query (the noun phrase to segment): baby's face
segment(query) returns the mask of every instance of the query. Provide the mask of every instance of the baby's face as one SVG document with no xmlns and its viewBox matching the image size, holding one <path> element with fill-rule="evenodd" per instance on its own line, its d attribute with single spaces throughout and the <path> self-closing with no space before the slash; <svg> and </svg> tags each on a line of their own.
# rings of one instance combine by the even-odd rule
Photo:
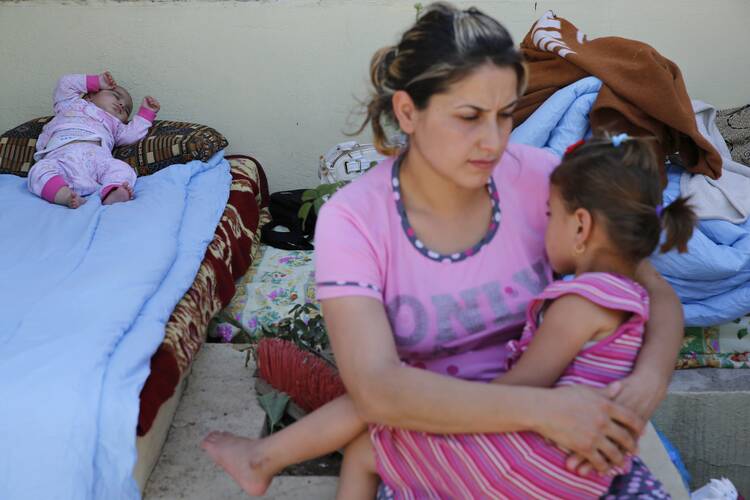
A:
<svg viewBox="0 0 750 500">
<path fill-rule="evenodd" d="M 127 123 L 129 117 L 132 110 L 132 99 L 129 93 L 123 88 L 119 86 L 110 90 L 101 90 L 96 93 L 92 93 L 88 95 L 88 100 L 101 109 L 109 113 L 119 119 L 122 123 Z"/>
</svg>

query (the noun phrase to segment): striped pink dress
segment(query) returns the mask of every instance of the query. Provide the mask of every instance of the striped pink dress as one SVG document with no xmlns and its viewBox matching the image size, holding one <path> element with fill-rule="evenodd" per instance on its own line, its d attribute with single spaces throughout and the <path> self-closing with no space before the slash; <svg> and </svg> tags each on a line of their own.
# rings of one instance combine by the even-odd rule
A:
<svg viewBox="0 0 750 500">
<path fill-rule="evenodd" d="M 508 499 L 531 498 L 558 498 L 567 499 L 598 498 L 608 491 L 613 478 L 594 475 L 583 477 L 566 470 L 564 464 L 567 453 L 540 435 L 532 432 L 485 434 L 440 435 L 397 429 L 374 424 L 370 429 L 371 439 L 376 453 L 378 472 L 393 497 L 399 499 L 446 498 L 487 498 Z M 510 349 L 515 353 L 515 360 L 527 348 L 538 326 L 538 319 L 544 303 L 566 294 L 577 294 L 603 307 L 630 312 L 632 316 L 607 338 L 586 344 L 555 385 L 559 386 L 578 384 L 601 387 L 626 376 L 631 372 L 641 345 L 644 325 L 648 317 L 648 295 L 642 287 L 628 279 L 608 273 L 586 273 L 570 281 L 558 281 L 551 284 L 528 306 L 526 326 L 519 341 L 511 341 Z M 631 467 L 629 463 L 619 473 L 625 473 Z"/>
</svg>

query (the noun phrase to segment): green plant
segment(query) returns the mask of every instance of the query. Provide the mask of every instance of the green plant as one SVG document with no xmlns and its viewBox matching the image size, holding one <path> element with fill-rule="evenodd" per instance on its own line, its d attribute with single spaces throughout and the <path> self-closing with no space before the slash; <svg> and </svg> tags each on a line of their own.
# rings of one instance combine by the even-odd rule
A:
<svg viewBox="0 0 750 500">
<path fill-rule="evenodd" d="M 312 303 L 296 304 L 290 309 L 289 315 L 272 328 L 262 326 L 261 337 L 279 338 L 290 341 L 302 349 L 321 355 L 329 348 L 329 340 L 323 319 L 318 306 Z"/>
<path fill-rule="evenodd" d="M 418 19 L 421 13 L 424 8 L 423 4 L 420 2 L 418 2 L 414 4 L 414 7 L 416 11 L 416 18 Z"/>
<path fill-rule="evenodd" d="M 246 353 L 245 365 L 247 366 L 255 353 L 255 347 L 258 341 L 263 338 L 277 338 L 290 341 L 300 348 L 320 356 L 330 362 L 329 340 L 324 322 L 319 306 L 313 303 L 292 305 L 287 316 L 278 323 L 272 327 L 262 326 L 259 333 L 249 332 L 243 324 L 222 311 L 212 321 L 231 324 L 240 330 L 232 339 L 232 343 L 239 344 L 249 344 L 239 350 Z"/>
<path fill-rule="evenodd" d="M 286 411 L 290 398 L 286 393 L 273 390 L 263 395 L 257 397 L 258 401 L 261 407 L 267 415 L 268 433 L 273 433 L 279 425 Z"/>
<path fill-rule="evenodd" d="M 348 181 L 339 181 L 331 184 L 322 184 L 314 188 L 304 191 L 302 197 L 303 202 L 298 212 L 298 216 L 302 221 L 302 227 L 304 228 L 311 209 L 317 215 L 321 206 L 339 189 L 348 183 Z M 368 169 L 372 167 L 372 164 Z"/>
</svg>

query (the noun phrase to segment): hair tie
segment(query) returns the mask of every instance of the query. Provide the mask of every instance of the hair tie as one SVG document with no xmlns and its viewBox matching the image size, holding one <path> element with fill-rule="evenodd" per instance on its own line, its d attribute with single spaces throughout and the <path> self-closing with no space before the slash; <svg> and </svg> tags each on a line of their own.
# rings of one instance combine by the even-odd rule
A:
<svg viewBox="0 0 750 500">
<path fill-rule="evenodd" d="M 566 155 L 571 153 L 577 149 L 579 147 L 584 144 L 585 144 L 585 140 L 584 139 L 580 139 L 580 140 L 570 145 L 566 148 L 565 153 Z"/>
<path fill-rule="evenodd" d="M 662 214 L 663 214 L 664 206 L 661 204 L 660 204 L 655 207 L 656 214 L 658 218 L 661 218 Z"/>
<path fill-rule="evenodd" d="M 614 147 L 618 147 L 622 144 L 621 143 L 631 138 L 625 133 L 621 133 L 621 134 L 616 135 L 611 138 L 611 141 Z"/>
</svg>

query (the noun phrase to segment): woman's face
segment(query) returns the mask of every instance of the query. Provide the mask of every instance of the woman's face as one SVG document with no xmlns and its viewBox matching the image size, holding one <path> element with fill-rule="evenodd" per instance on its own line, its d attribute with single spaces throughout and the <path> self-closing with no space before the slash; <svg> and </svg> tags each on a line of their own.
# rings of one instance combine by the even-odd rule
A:
<svg viewBox="0 0 750 500">
<path fill-rule="evenodd" d="M 517 78 L 515 70 L 510 67 L 500 68 L 490 63 L 480 67 L 463 79 L 450 86 L 446 92 L 433 95 L 424 110 L 414 110 L 414 118 L 409 131 L 410 148 L 414 148 L 436 172 L 461 187 L 473 189 L 485 185 L 505 149 L 512 127 L 512 113 L 517 103 Z"/>
</svg>

